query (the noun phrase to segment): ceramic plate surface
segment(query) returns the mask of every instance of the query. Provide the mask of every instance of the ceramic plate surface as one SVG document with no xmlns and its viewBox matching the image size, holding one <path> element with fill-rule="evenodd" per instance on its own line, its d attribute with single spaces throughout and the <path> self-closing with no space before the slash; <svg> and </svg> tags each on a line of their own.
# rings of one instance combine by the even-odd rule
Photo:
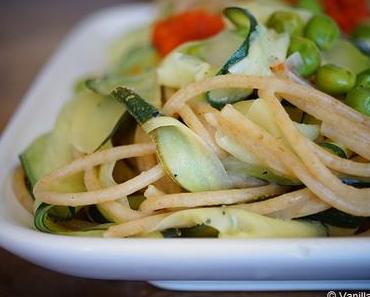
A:
<svg viewBox="0 0 370 297">
<path fill-rule="evenodd" d="M 45 234 L 35 231 L 32 226 L 32 217 L 17 203 L 11 190 L 10 173 L 18 163 L 17 155 L 40 133 L 48 131 L 53 125 L 57 113 L 63 103 L 71 97 L 73 82 L 84 74 L 100 71 L 104 69 L 107 46 L 125 31 L 142 24 L 150 22 L 154 14 L 152 7 L 145 5 L 133 5 L 110 8 L 97 13 L 82 21 L 69 35 L 37 78 L 2 136 L 0 144 L 0 160 L 2 167 L 0 171 L 0 246 L 29 261 L 49 269 L 76 276 L 104 279 L 139 280 L 151 280 L 155 284 L 164 288 L 208 290 L 268 290 L 291 289 L 370 288 L 370 239 L 255 239 L 251 240 L 183 239 L 120 239 L 78 238 Z"/>
</svg>

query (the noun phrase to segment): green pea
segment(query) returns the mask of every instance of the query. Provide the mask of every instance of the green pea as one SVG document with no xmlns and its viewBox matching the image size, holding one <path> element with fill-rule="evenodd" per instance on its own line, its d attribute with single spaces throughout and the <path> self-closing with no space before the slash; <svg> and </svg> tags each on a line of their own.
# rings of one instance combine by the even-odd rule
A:
<svg viewBox="0 0 370 297">
<path fill-rule="evenodd" d="M 267 22 L 267 27 L 271 28 L 278 32 L 279 33 L 287 33 L 291 36 L 295 36 L 302 35 L 303 31 L 304 24 L 303 21 L 299 15 L 293 12 L 287 11 L 277 11 L 271 15 Z"/>
<path fill-rule="evenodd" d="M 288 51 L 288 56 L 296 52 L 300 54 L 303 61 L 303 65 L 297 69 L 298 73 L 303 77 L 307 77 L 315 73 L 320 65 L 321 61 L 320 54 L 319 50 L 315 44 L 315 43 L 308 39 L 301 37 L 292 37 L 290 45 Z"/>
<path fill-rule="evenodd" d="M 368 116 L 370 116 L 370 88 L 363 88 L 357 87 L 353 89 L 347 94 L 345 101 L 345 103 L 353 108 L 358 111 Z"/>
<path fill-rule="evenodd" d="M 357 75 L 356 86 L 368 88 L 370 88 L 370 68 L 368 69 L 367 69 Z"/>
<path fill-rule="evenodd" d="M 356 27 L 352 33 L 352 37 L 362 39 L 370 39 L 370 24 L 368 23 L 364 23 L 366 24 L 361 24 Z"/>
<path fill-rule="evenodd" d="M 320 49 L 325 50 L 330 49 L 338 38 L 340 34 L 340 30 L 335 21 L 329 17 L 325 15 L 317 15 L 312 17 L 305 28 L 304 36 L 315 42 Z"/>
<path fill-rule="evenodd" d="M 305 9 L 315 14 L 318 14 L 323 12 L 322 7 L 319 0 L 299 0 L 297 3 L 297 7 Z"/>
<path fill-rule="evenodd" d="M 333 95 L 337 95 L 346 93 L 354 87 L 356 79 L 355 75 L 349 70 L 332 64 L 328 64 L 319 68 L 317 72 L 316 79 L 316 84 L 320 90 L 329 94 Z"/>
</svg>

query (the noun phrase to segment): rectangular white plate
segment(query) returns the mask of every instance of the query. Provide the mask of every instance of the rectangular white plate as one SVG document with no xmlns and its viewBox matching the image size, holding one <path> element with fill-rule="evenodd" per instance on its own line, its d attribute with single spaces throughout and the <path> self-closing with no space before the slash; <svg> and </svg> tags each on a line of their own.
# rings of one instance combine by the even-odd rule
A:
<svg viewBox="0 0 370 297">
<path fill-rule="evenodd" d="M 18 163 L 17 156 L 36 136 L 52 127 L 56 115 L 63 103 L 71 97 L 73 82 L 82 75 L 104 69 L 107 46 L 123 32 L 133 27 L 150 21 L 153 16 L 153 9 L 146 5 L 118 6 L 104 10 L 89 17 L 79 24 L 63 43 L 36 80 L 3 135 L 0 144 L 0 182 L 0 246 L 29 261 L 50 269 L 72 275 L 92 278 L 159 281 L 153 283 L 164 288 L 210 290 L 270 290 L 287 289 L 370 288 L 370 240 L 357 238 L 341 239 L 258 239 L 252 240 L 172 239 L 168 240 L 148 239 L 111 239 L 66 237 L 40 233 L 32 228 L 32 217 L 26 213 L 16 201 L 11 189 L 10 172 Z"/>
</svg>

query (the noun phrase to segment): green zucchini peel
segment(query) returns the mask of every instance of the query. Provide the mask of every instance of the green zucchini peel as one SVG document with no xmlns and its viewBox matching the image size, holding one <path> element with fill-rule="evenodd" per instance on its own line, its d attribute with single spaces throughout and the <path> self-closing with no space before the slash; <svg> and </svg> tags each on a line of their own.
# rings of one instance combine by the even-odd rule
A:
<svg viewBox="0 0 370 297">
<path fill-rule="evenodd" d="M 206 145 L 202 139 L 186 126 L 176 119 L 161 115 L 160 111 L 131 90 L 126 88 L 118 88 L 112 92 L 112 96 L 126 105 L 127 109 L 142 127 L 151 137 L 157 148 L 157 154 L 163 168 L 170 175 L 174 181 L 187 190 L 192 192 L 227 189 L 231 187 L 231 182 L 222 163 L 211 149 Z"/>
<path fill-rule="evenodd" d="M 229 69 L 236 64 L 248 56 L 250 45 L 256 34 L 253 34 L 256 30 L 258 23 L 254 16 L 246 9 L 238 7 L 229 7 L 224 9 L 224 15 L 235 25 L 237 33 L 246 37 L 240 46 L 231 56 L 221 68 L 216 75 L 221 75 L 230 74 Z M 240 101 L 249 96 L 252 92 L 252 90 L 244 89 L 220 89 L 207 92 L 207 101 L 214 107 L 220 109 L 227 104 L 231 104 Z"/>
</svg>

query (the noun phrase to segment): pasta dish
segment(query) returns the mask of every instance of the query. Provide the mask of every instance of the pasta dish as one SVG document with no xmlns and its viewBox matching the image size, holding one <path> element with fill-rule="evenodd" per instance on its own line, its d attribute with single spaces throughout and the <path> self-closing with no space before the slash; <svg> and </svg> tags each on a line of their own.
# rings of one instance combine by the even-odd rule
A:
<svg viewBox="0 0 370 297">
<path fill-rule="evenodd" d="M 280 237 L 366 236 L 370 206 L 370 89 L 369 26 L 365 24 L 352 35 L 342 31 L 335 20 L 316 7 L 292 6 L 283 1 L 194 1 L 191 9 L 179 1 L 164 1 L 160 3 L 160 12 L 157 20 L 127 33 L 112 44 L 108 51 L 109 61 L 105 73 L 81 78 L 75 85 L 73 98 L 67 102 L 59 113 L 52 130 L 36 138 L 20 156 L 20 165 L 14 172 L 13 187 L 19 201 L 34 217 L 34 227 L 42 232 L 80 236 L 173 238 L 204 237 L 234 238 Z"/>
</svg>

